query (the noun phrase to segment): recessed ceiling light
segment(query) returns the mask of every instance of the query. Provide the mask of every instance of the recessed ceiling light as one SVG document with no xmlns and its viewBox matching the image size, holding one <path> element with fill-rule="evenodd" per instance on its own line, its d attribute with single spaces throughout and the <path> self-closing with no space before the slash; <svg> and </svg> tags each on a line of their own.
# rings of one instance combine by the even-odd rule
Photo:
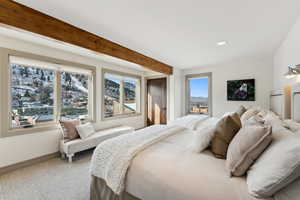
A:
<svg viewBox="0 0 300 200">
<path fill-rule="evenodd" d="M 222 46 L 227 45 L 227 41 L 219 41 L 221 42 L 217 42 L 218 47 L 219 46 Z"/>
</svg>

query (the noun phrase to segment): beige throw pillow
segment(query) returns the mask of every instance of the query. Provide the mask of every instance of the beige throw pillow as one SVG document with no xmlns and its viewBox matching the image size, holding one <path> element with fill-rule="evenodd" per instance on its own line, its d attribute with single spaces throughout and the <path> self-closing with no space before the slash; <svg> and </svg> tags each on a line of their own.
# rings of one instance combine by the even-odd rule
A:
<svg viewBox="0 0 300 200">
<path fill-rule="evenodd" d="M 225 116 L 216 124 L 214 136 L 212 140 L 211 149 L 216 158 L 225 159 L 226 157 L 228 147 L 231 141 L 240 128 L 240 123 L 238 123 L 229 115 Z"/>
<path fill-rule="evenodd" d="M 243 126 L 245 122 L 253 116 L 259 113 L 259 110 L 256 108 L 251 108 L 247 110 L 241 117 L 241 122 Z"/>
<path fill-rule="evenodd" d="M 243 176 L 247 171 L 254 161 L 256 160 L 272 141 L 272 130 L 270 125 L 263 125 L 258 123 L 253 125 L 246 125 L 240 129 L 240 130 L 233 139 L 230 144 L 228 150 L 227 154 L 226 167 L 229 171 L 230 175 L 237 176 Z"/>
<path fill-rule="evenodd" d="M 79 135 L 76 129 L 76 126 L 80 125 L 80 121 L 78 120 L 74 120 L 76 121 L 59 121 L 62 128 L 63 135 L 64 139 L 68 139 L 71 140 L 79 138 Z"/>
<path fill-rule="evenodd" d="M 255 115 L 253 116 L 247 120 L 246 121 L 244 124 L 245 126 L 252 125 L 263 125 L 265 122 L 265 120 L 259 116 L 257 115 Z"/>
<path fill-rule="evenodd" d="M 244 106 L 240 105 L 236 112 L 240 117 L 244 114 L 247 110 Z"/>
</svg>

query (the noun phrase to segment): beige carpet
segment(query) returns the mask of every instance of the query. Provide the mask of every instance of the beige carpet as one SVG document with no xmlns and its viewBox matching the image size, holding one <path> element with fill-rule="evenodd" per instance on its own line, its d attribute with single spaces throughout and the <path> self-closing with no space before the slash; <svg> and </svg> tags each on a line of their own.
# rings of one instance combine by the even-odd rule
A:
<svg viewBox="0 0 300 200">
<path fill-rule="evenodd" d="M 48 161 L 5 174 L 0 177 L 0 200 L 89 200 L 89 186 L 90 184 L 89 167 L 92 151 L 88 151 L 83 153 L 82 153 L 75 157 L 76 160 L 71 164 L 64 161 L 59 158 L 55 158 Z"/>
</svg>

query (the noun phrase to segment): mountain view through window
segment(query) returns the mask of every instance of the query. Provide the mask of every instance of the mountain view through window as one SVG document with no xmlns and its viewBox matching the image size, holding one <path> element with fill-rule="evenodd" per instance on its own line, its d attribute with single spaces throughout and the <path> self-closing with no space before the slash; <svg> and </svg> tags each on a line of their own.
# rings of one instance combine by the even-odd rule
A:
<svg viewBox="0 0 300 200">
<path fill-rule="evenodd" d="M 105 74 L 104 79 L 105 79 L 104 90 L 104 117 L 110 117 L 123 114 L 127 114 L 136 112 L 137 108 L 136 98 L 136 94 L 137 80 L 133 78 L 125 77 L 119 76 L 121 75 L 109 74 Z"/>
<path fill-rule="evenodd" d="M 66 72 L 62 72 L 61 75 L 62 98 L 61 120 L 82 119 L 80 120 L 85 119 L 88 117 L 88 88 L 89 76 L 85 75 L 78 74 Z"/>
<path fill-rule="evenodd" d="M 24 66 L 23 65 L 11 64 L 11 91 L 12 103 L 11 101 L 12 111 L 12 127 L 24 127 L 33 125 L 37 122 L 41 122 L 50 121 L 54 119 L 53 115 L 54 111 L 53 104 L 54 106 L 54 86 L 55 72 L 50 70 Z"/>
<path fill-rule="evenodd" d="M 11 64 L 11 108 L 12 128 L 25 127 L 31 127 L 40 122 L 45 122 L 52 121 L 56 118 L 54 115 L 58 109 L 54 105 L 54 100 L 57 96 L 61 98 L 61 107 L 60 117 L 62 120 L 85 119 L 88 117 L 88 91 L 89 77 L 88 75 L 65 72 L 58 72 L 40 67 L 41 68 L 16 64 Z M 61 94 L 56 94 L 54 89 L 56 84 L 60 84 L 61 88 Z M 61 79 L 61 83 L 56 83 L 56 73 L 60 73 Z"/>
<path fill-rule="evenodd" d="M 189 80 L 189 87 L 190 93 L 189 112 L 191 113 L 204 114 L 208 114 L 208 100 L 209 90 L 209 86 L 208 81 L 209 83 L 209 78 L 207 77 L 203 77 L 199 78 L 194 78 Z"/>
</svg>

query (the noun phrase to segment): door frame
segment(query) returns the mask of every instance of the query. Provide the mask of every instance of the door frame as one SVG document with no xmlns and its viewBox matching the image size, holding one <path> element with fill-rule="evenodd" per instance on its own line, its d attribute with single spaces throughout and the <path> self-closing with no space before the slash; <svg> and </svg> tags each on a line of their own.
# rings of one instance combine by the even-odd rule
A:
<svg viewBox="0 0 300 200">
<path fill-rule="evenodd" d="M 209 81 L 208 86 L 208 107 L 209 111 L 208 114 L 211 118 L 212 116 L 213 111 L 212 100 L 212 72 L 206 72 L 208 73 L 191 74 L 187 74 L 185 77 L 185 92 L 186 90 L 185 99 L 185 113 L 186 115 L 191 114 L 189 111 L 189 97 L 190 93 L 189 80 L 191 78 L 195 78 L 208 77 Z"/>
<path fill-rule="evenodd" d="M 169 111 L 170 105 L 169 88 L 170 84 L 169 83 L 169 76 L 163 75 L 156 75 L 158 76 L 153 76 L 145 77 L 145 83 L 146 81 L 145 88 L 145 94 L 144 99 L 145 97 L 145 108 L 144 106 L 145 112 L 145 117 L 144 122 L 146 127 L 147 127 L 148 109 L 148 80 L 162 79 L 165 78 L 166 80 L 166 98 L 167 100 L 166 105 L 167 103 L 166 110 L 166 119 L 168 124 L 170 118 Z"/>
</svg>

